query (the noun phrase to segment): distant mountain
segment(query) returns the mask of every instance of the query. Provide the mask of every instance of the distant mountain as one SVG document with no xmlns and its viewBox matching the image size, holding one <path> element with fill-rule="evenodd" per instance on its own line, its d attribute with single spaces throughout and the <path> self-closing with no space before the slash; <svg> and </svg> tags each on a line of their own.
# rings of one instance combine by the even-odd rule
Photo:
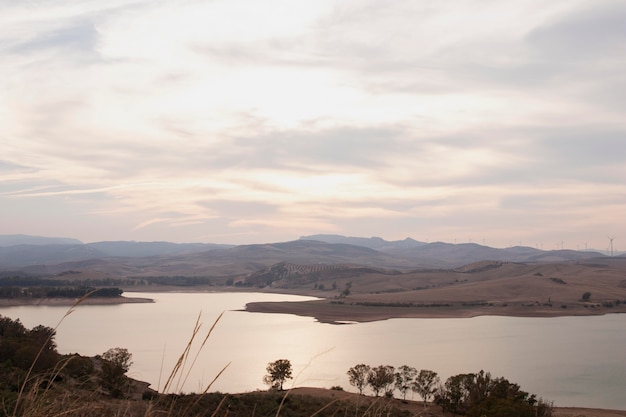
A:
<svg viewBox="0 0 626 417">
<path fill-rule="evenodd" d="M 462 265 L 485 260 L 516 262 L 566 262 L 605 256 L 600 253 L 588 251 L 584 252 L 569 250 L 545 251 L 529 247 L 517 246 L 504 249 L 494 248 L 473 243 L 453 244 L 441 242 L 425 243 L 408 238 L 402 241 L 386 241 L 378 237 L 368 238 L 348 237 L 337 235 L 328 235 L 321 234 L 303 237 L 299 239 L 313 240 L 327 242 L 341 242 L 371 248 L 397 258 L 412 262 L 418 268 L 454 268 Z"/>
<path fill-rule="evenodd" d="M 22 245 L 49 245 L 53 244 L 66 245 L 79 245 L 83 243 L 79 240 L 71 238 L 55 237 L 50 237 L 32 236 L 20 234 L 13 235 L 0 235 L 0 247 L 4 247 Z"/>
<path fill-rule="evenodd" d="M 99 242 L 84 244 L 77 240 L 67 239 L 67 243 L 62 244 L 58 243 L 23 244 L 0 246 L 0 269 L 16 268 L 35 265 L 42 265 L 57 264 L 115 257 L 134 258 L 145 258 L 159 256 L 172 256 L 190 254 L 212 250 L 232 247 L 232 245 L 206 244 L 200 243 L 179 244 L 168 242 L 136 242 L 130 241 L 108 242 Z M 56 243 L 56 238 L 44 238 L 40 242 L 50 239 Z M 6 242 L 14 242 L 19 240 L 11 240 L 7 239 Z M 30 238 L 23 241 L 32 241 Z M 34 241 L 39 241 L 35 237 Z M 78 242 L 78 244 L 69 242 Z"/>
<path fill-rule="evenodd" d="M 87 246 L 112 257 L 145 257 L 187 254 L 194 253 L 216 249 L 224 249 L 232 247 L 234 245 L 207 244 L 203 243 L 186 243 L 180 244 L 169 242 L 146 242 L 124 241 L 104 241 L 102 242 L 96 242 L 87 244 Z"/>
<path fill-rule="evenodd" d="M 19 245 L 0 247 L 0 271 L 19 270 L 35 274 L 59 273 L 68 270 L 91 270 L 126 276 L 234 276 L 251 273 L 281 262 L 303 265 L 344 265 L 402 271 L 437 269 L 454 269 L 464 265 L 482 261 L 536 263 L 580 262 L 587 259 L 608 257 L 596 252 L 564 250 L 547 251 L 521 246 L 503 249 L 493 248 L 473 243 L 451 244 L 442 242 L 426 243 L 407 238 L 401 241 L 386 241 L 380 238 L 363 238 L 332 235 L 311 235 L 294 241 L 236 246 L 198 243 L 180 244 L 168 242 L 98 242 L 86 244 Z"/>
<path fill-rule="evenodd" d="M 402 248 L 407 249 L 426 245 L 426 243 L 417 241 L 408 237 L 404 240 L 398 241 L 387 241 L 379 237 L 372 237 L 368 238 L 358 237 L 349 237 L 332 234 L 315 234 L 317 235 L 304 236 L 300 237 L 300 240 L 308 240 L 319 241 L 329 243 L 338 243 L 354 245 L 365 247 L 377 250 L 389 250 Z"/>
<path fill-rule="evenodd" d="M 369 248 L 355 245 L 302 240 L 264 244 L 243 245 L 219 251 L 215 251 L 192 255 L 194 259 L 201 257 L 205 259 L 211 259 L 215 261 L 245 262 L 252 263 L 261 267 L 267 266 L 284 261 L 302 264 L 353 264 L 374 266 L 379 264 L 387 267 L 398 264 L 401 268 L 410 265 L 401 259 L 396 259 L 389 255 Z"/>
<path fill-rule="evenodd" d="M 105 257 L 105 254 L 87 246 L 82 244 L 77 245 L 65 244 L 49 244 L 47 245 L 19 245 L 4 247 L 0 247 L 0 268 L 15 268 L 33 265 L 50 264 L 54 264 Z"/>
</svg>

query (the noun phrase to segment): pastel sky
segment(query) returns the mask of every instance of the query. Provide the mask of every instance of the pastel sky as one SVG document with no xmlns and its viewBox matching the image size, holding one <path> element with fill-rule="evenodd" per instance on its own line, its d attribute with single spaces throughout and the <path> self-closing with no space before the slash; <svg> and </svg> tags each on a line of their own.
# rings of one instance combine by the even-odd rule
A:
<svg viewBox="0 0 626 417">
<path fill-rule="evenodd" d="M 397 240 L 409 236 L 420 241 L 475 242 L 501 248 L 520 244 L 547 249 L 592 247 L 607 250 L 609 236 L 615 236 L 615 247 L 626 247 L 626 4 L 624 0 L 408 0 L 327 0 L 305 1 L 283 0 L 4 0 L 0 8 L 0 233 L 74 237 L 85 241 L 118 240 L 234 243 L 280 242 L 319 232 Z"/>
</svg>

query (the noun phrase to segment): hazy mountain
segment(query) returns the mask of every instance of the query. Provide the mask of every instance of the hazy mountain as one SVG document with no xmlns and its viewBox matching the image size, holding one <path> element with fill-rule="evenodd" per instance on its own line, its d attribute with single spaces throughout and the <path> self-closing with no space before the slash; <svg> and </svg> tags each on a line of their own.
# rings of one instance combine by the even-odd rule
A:
<svg viewBox="0 0 626 417">
<path fill-rule="evenodd" d="M 207 244 L 199 243 L 180 244 L 168 242 L 137 242 L 129 241 L 107 242 L 99 242 L 84 244 L 76 240 L 77 244 L 69 244 L 73 239 L 61 239 L 69 243 L 63 244 L 56 243 L 50 244 L 24 244 L 0 246 L 0 269 L 40 265 L 57 264 L 115 257 L 134 258 L 142 258 L 160 256 L 169 256 L 191 254 L 205 251 L 232 247 L 232 245 Z M 47 239 L 56 242 L 56 238 L 33 238 L 24 240 L 45 242 Z M 7 238 L 5 242 L 11 242 Z"/>
<path fill-rule="evenodd" d="M 224 249 L 234 246 L 232 245 L 209 244 L 201 243 L 186 243 L 180 244 L 168 242 L 146 242 L 124 241 L 104 241 L 86 244 L 90 247 L 109 256 L 116 257 L 148 257 L 153 256 L 176 255 L 201 252 L 213 249 Z"/>
<path fill-rule="evenodd" d="M 518 246 L 503 249 L 490 247 L 473 243 L 452 244 L 441 242 L 425 243 L 408 238 L 402 241 L 386 241 L 380 238 L 360 238 L 321 234 L 299 238 L 327 242 L 340 242 L 372 248 L 392 256 L 397 259 L 403 259 L 410 262 L 417 267 L 426 268 L 450 268 L 483 260 L 518 262 L 565 262 L 604 256 L 597 252 L 582 252 L 570 250 L 545 251 L 529 247 Z"/>
<path fill-rule="evenodd" d="M 82 260 L 105 257 L 107 255 L 86 245 L 54 244 L 46 245 L 20 245 L 4 247 L 0 247 L 0 268 L 4 269 L 43 264 L 56 264 L 66 262 Z"/>
<path fill-rule="evenodd" d="M 375 266 L 381 266 L 389 268 L 402 268 L 406 269 L 412 266 L 409 262 L 369 248 L 355 245 L 329 243 L 316 241 L 298 240 L 294 241 L 264 244 L 242 245 L 223 250 L 200 253 L 189 256 L 187 259 L 196 261 L 200 260 L 216 265 L 235 264 L 247 264 L 254 271 L 281 262 L 288 262 L 304 264 L 323 264 L 327 265 L 344 264 Z"/>
<path fill-rule="evenodd" d="M 409 248 L 418 247 L 427 244 L 407 237 L 405 240 L 397 241 L 387 241 L 379 237 L 372 237 L 368 238 L 358 237 L 349 237 L 332 234 L 315 234 L 317 235 L 304 236 L 300 237 L 300 240 L 308 240 L 319 241 L 329 243 L 340 243 L 361 246 L 377 250 L 388 250 L 396 248 Z"/>
<path fill-rule="evenodd" d="M 89 269 L 127 276 L 175 276 L 179 275 L 200 276 L 232 276 L 254 272 L 280 262 L 287 262 L 304 265 L 351 265 L 402 271 L 432 269 L 453 269 L 463 265 L 486 260 L 505 262 L 539 263 L 580 261 L 587 259 L 605 257 L 600 253 L 565 250 L 545 251 L 529 247 L 493 248 L 473 243 L 455 244 L 436 242 L 427 244 L 410 239 L 390 242 L 379 238 L 346 237 L 335 235 L 314 235 L 303 237 L 297 241 L 235 246 L 197 243 L 179 244 L 168 242 L 102 242 L 74 245 L 23 245 L 0 247 L 0 269 L 5 271 L 19 269 L 33 273 L 58 273 L 66 270 Z"/>
<path fill-rule="evenodd" d="M 76 239 L 71 238 L 53 237 L 30 236 L 28 235 L 17 234 L 15 235 L 0 235 L 0 247 L 23 245 L 49 245 L 53 244 L 68 245 L 79 245 L 83 243 Z"/>
</svg>

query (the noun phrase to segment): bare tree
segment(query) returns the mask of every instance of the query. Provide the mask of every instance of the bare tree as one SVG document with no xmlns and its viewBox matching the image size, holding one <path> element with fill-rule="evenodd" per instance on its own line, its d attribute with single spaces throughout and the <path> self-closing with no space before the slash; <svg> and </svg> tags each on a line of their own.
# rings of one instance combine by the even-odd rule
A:
<svg viewBox="0 0 626 417">
<path fill-rule="evenodd" d="M 429 370 L 420 370 L 420 371 L 411 387 L 412 390 L 420 395 L 424 402 L 424 407 L 426 404 L 430 399 L 436 390 L 440 380 L 437 373 L 433 371 Z"/>
<path fill-rule="evenodd" d="M 393 366 L 385 365 L 380 365 L 372 369 L 368 375 L 368 383 L 372 388 L 376 396 L 378 396 L 381 390 L 388 395 L 392 393 L 391 388 L 395 380 L 395 369 Z"/>
<path fill-rule="evenodd" d="M 406 365 L 402 365 L 395 374 L 395 386 L 402 394 L 404 399 L 406 399 L 406 394 L 411 388 L 414 381 L 413 380 L 417 374 L 417 370 L 414 368 Z"/>
</svg>

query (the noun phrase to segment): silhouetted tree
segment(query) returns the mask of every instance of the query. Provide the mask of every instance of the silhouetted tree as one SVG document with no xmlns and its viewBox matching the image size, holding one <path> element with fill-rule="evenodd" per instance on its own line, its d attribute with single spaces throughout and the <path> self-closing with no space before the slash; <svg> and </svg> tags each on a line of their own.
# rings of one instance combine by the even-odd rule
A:
<svg viewBox="0 0 626 417">
<path fill-rule="evenodd" d="M 417 370 L 414 368 L 406 365 L 402 365 L 395 374 L 395 386 L 402 394 L 404 399 L 406 399 L 406 394 L 412 386 L 413 380 L 417 374 Z"/>
<path fill-rule="evenodd" d="M 264 376 L 263 381 L 265 384 L 270 385 L 270 389 L 277 389 L 281 391 L 283 390 L 283 385 L 286 380 L 292 378 L 292 369 L 290 361 L 286 359 L 280 359 L 273 362 L 269 363 L 266 369 L 268 374 Z"/>
<path fill-rule="evenodd" d="M 348 370 L 347 374 L 349 378 L 349 383 L 354 386 L 359 390 L 359 394 L 363 395 L 363 390 L 367 384 L 369 374 L 371 370 L 370 366 L 363 364 L 358 364 Z"/>
<path fill-rule="evenodd" d="M 429 370 L 420 370 L 411 387 L 412 390 L 420 395 L 424 402 L 424 406 L 426 406 L 426 403 L 430 401 L 430 399 L 436 390 L 440 380 L 436 372 Z"/>
<path fill-rule="evenodd" d="M 395 380 L 395 369 L 393 366 L 385 365 L 381 365 L 371 369 L 367 379 L 368 383 L 372 388 L 376 396 L 378 396 L 381 390 L 386 394 L 391 393 L 390 388 L 393 384 Z"/>
<path fill-rule="evenodd" d="M 436 400 L 444 410 L 465 414 L 469 417 L 489 417 L 510 416 L 523 417 L 550 416 L 552 412 L 552 405 L 542 401 L 538 402 L 535 396 L 521 390 L 519 386 L 503 378 L 492 378 L 490 374 L 480 370 L 478 374 L 461 374 L 452 376 L 446 380 L 445 384 Z"/>
<path fill-rule="evenodd" d="M 117 398 L 122 397 L 127 387 L 128 381 L 125 374 L 129 369 L 132 364 L 132 355 L 127 349 L 118 347 L 107 350 L 101 357 L 102 360 L 100 374 L 100 379 L 103 386 L 112 396 Z"/>
</svg>

